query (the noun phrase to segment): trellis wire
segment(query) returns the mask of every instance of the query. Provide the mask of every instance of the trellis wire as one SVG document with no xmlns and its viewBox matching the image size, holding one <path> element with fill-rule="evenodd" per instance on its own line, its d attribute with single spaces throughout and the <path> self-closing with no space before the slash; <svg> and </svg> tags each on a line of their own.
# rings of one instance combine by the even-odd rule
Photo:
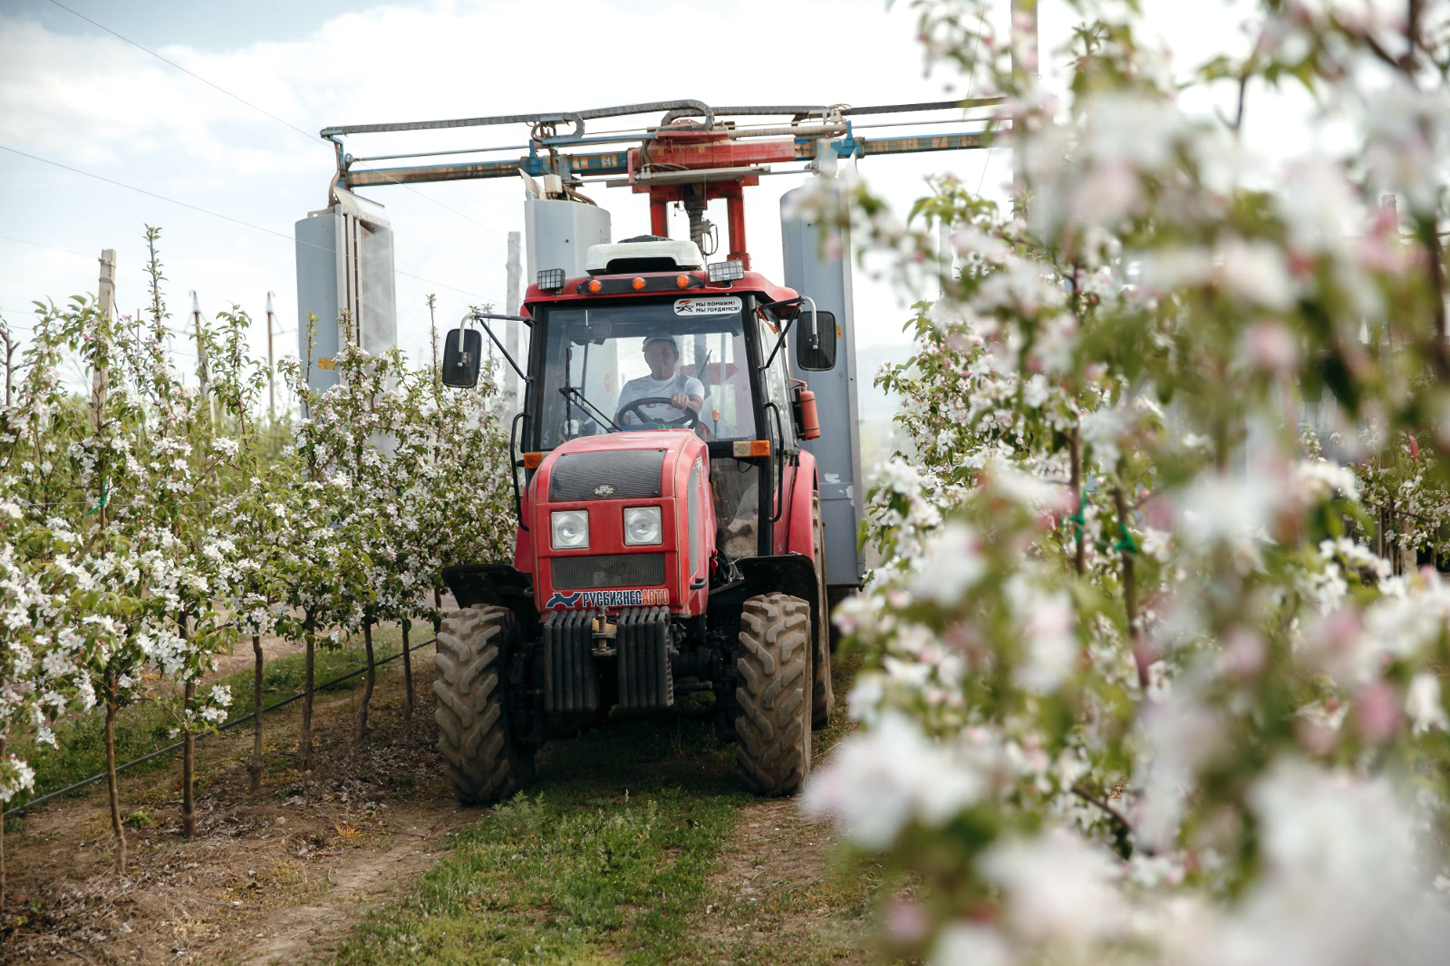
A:
<svg viewBox="0 0 1450 966">
<path fill-rule="evenodd" d="M 56 798 L 98 782 L 107 776 L 107 772 L 103 771 L 74 784 L 51 792 L 1 813 L 0 820 L 22 814 L 32 808 Z M 183 740 L 117 766 L 115 771 L 118 775 L 123 771 L 180 749 L 186 744 Z M 406 648 L 393 655 L 373 663 L 373 668 L 386 664 L 412 652 L 436 643 L 435 638 Z M 315 693 L 367 672 L 370 668 L 364 667 L 350 673 L 315 686 L 310 693 Z M 263 714 L 286 706 L 305 697 L 310 692 L 302 691 L 279 702 L 263 708 Z M 216 734 L 251 720 L 256 716 L 256 711 L 224 723 L 215 729 Z M 199 740 L 214 732 L 202 732 L 194 736 L 192 740 Z"/>
</svg>

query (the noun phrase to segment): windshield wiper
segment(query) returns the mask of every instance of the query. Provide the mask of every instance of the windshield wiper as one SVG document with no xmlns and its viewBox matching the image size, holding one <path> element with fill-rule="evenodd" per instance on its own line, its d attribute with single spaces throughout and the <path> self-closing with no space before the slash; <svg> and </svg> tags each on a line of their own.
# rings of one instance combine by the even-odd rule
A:
<svg viewBox="0 0 1450 966">
<path fill-rule="evenodd" d="M 613 420 L 591 403 L 578 387 L 570 386 L 565 386 L 560 389 L 561 394 L 567 399 L 577 400 L 579 404 L 585 408 L 603 422 L 608 424 L 616 432 L 623 431 Z"/>
</svg>

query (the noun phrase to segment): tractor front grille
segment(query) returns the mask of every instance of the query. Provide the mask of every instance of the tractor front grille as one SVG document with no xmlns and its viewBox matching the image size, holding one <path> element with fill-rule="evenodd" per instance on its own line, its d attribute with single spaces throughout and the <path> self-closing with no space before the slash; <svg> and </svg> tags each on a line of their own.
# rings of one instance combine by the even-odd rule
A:
<svg viewBox="0 0 1450 966">
<path fill-rule="evenodd" d="M 550 472 L 549 502 L 612 499 L 659 498 L 662 494 L 662 471 L 665 454 L 664 450 L 625 450 L 621 451 L 572 453 L 560 455 L 555 461 Z"/>
<path fill-rule="evenodd" d="M 547 613 L 543 623 L 543 645 L 545 680 L 544 696 L 546 712 L 583 712 L 597 709 L 600 701 L 597 670 L 591 653 L 593 640 L 592 623 L 599 613 L 591 610 L 563 610 Z"/>
<path fill-rule="evenodd" d="M 663 553 L 631 553 L 619 554 L 586 555 L 554 558 L 552 562 L 552 580 L 554 588 L 560 590 L 587 589 L 614 587 L 650 587 L 662 585 L 665 581 L 665 558 Z"/>
<path fill-rule="evenodd" d="M 674 697 L 670 654 L 670 614 L 665 607 L 625 607 L 619 613 L 616 630 L 618 698 L 620 707 L 628 709 L 650 709 L 672 706 Z"/>
</svg>

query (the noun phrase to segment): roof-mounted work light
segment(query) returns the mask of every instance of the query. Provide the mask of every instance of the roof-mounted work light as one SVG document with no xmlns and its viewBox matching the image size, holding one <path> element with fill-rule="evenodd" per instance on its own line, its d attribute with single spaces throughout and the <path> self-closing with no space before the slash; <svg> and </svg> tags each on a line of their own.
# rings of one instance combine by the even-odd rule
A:
<svg viewBox="0 0 1450 966">
<path fill-rule="evenodd" d="M 543 291 L 557 291 L 563 287 L 565 280 L 565 273 L 563 269 L 556 269 L 539 270 L 537 277 L 537 287 Z"/>
<path fill-rule="evenodd" d="M 744 275 L 744 267 L 742 262 L 736 258 L 722 262 L 712 263 L 707 266 L 708 275 L 710 283 L 723 283 L 741 279 Z"/>
</svg>

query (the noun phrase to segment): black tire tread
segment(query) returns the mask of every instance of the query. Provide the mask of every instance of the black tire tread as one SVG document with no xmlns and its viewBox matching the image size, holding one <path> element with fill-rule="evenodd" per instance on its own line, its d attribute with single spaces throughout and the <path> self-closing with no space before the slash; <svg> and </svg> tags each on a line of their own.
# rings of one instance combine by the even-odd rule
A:
<svg viewBox="0 0 1450 966">
<path fill-rule="evenodd" d="M 503 696 L 505 647 L 517 642 L 518 632 L 514 616 L 507 608 L 477 605 L 445 616 L 437 636 L 434 691 L 437 698 L 435 716 L 439 731 L 438 746 L 444 769 L 461 803 L 473 805 L 492 804 L 513 795 L 532 778 L 532 755 L 520 751 L 511 740 Z"/>
<path fill-rule="evenodd" d="M 737 685 L 736 748 L 737 776 L 749 791 L 765 796 L 784 796 L 799 790 L 810 768 L 810 707 L 808 698 L 812 643 L 810 610 L 808 602 L 779 592 L 751 597 L 742 607 L 740 639 L 736 654 Z"/>
</svg>

